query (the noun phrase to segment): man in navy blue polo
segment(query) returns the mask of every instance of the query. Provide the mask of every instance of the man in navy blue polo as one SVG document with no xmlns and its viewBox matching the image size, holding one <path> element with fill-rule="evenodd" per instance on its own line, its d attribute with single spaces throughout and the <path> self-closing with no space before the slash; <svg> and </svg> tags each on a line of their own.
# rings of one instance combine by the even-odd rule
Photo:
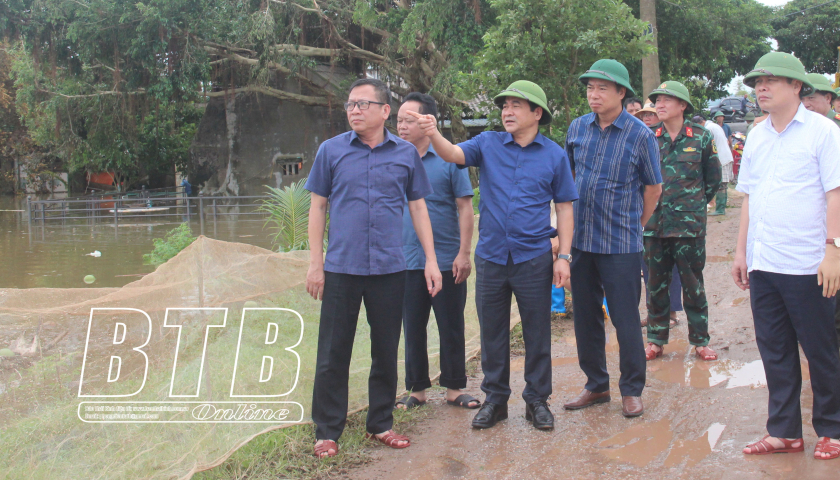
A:
<svg viewBox="0 0 840 480">
<path fill-rule="evenodd" d="M 434 192 L 425 198 L 433 230 L 436 255 L 443 280 L 443 289 L 434 298 L 429 295 L 424 277 L 425 257 L 409 213 L 403 215 L 403 247 L 406 260 L 406 285 L 403 314 L 405 337 L 405 385 L 410 394 L 397 402 L 398 407 L 408 409 L 426 404 L 426 389 L 431 388 L 427 343 L 427 328 L 431 309 L 434 309 L 440 343 L 440 385 L 447 388 L 445 398 L 448 404 L 468 408 L 478 408 L 481 402 L 461 391 L 467 384 L 465 349 L 465 326 L 464 311 L 467 295 L 467 279 L 472 271 L 470 258 L 474 225 L 473 192 L 468 171 L 441 159 L 435 152 L 428 138 L 420 128 L 416 118 L 408 111 L 437 116 L 437 104 L 431 95 L 413 92 L 406 96 L 398 114 L 397 129 L 401 138 L 412 143 L 417 148 Z"/>
<path fill-rule="evenodd" d="M 312 417 L 316 427 L 315 455 L 320 458 L 335 456 L 338 451 L 337 441 L 345 426 L 347 413 L 349 367 L 360 306 L 363 300 L 370 329 L 371 351 L 367 436 L 395 449 L 410 446 L 409 439 L 392 431 L 393 411 L 398 379 L 397 360 L 405 284 L 405 261 L 402 248 L 402 219 L 406 198 L 415 229 L 427 259 L 424 275 L 429 294 L 435 296 L 441 289 L 441 275 L 437 265 L 430 222 L 424 199 L 432 190 L 415 146 L 389 133 L 383 126 L 390 115 L 390 91 L 382 81 L 363 78 L 353 83 L 345 107 L 352 131 L 327 140 L 320 146 L 306 184 L 312 198 L 309 220 L 310 265 L 306 281 L 307 291 L 316 299 L 323 299 L 321 311 L 312 407 Z M 322 248 L 328 202 L 330 210 L 329 244 L 325 262 Z"/>
<path fill-rule="evenodd" d="M 640 120 L 622 109 L 622 100 L 627 94 L 634 95 L 626 68 L 614 59 L 597 60 L 579 79 L 586 85 L 587 99 L 592 112 L 572 121 L 566 139 L 566 150 L 575 171 L 575 181 L 581 198 L 574 207 L 575 223 L 571 270 L 574 323 L 579 363 L 587 378 L 585 388 L 578 397 L 564 405 L 566 409 L 575 410 L 610 401 L 609 376 L 606 367 L 604 315 L 602 305 L 605 295 L 620 348 L 620 387 L 623 414 L 628 417 L 640 416 L 644 410 L 641 398 L 646 376 L 646 362 L 638 308 L 641 292 L 640 267 L 643 249 L 642 236 L 643 226 L 653 213 L 662 190 L 658 145 L 652 131 Z"/>
<path fill-rule="evenodd" d="M 479 239 L 475 254 L 476 274 L 476 302 L 481 332 L 484 403 L 472 422 L 473 428 L 489 428 L 508 416 L 510 361 L 509 329 L 510 325 L 511 294 L 515 295 L 520 313 L 526 352 L 524 375 L 527 384 L 522 396 L 526 403 L 525 417 L 537 429 L 552 429 L 555 421 L 546 401 L 552 392 L 551 377 L 551 283 L 561 286 L 568 281 L 573 221 L 572 202 L 578 198 L 568 159 L 561 147 L 539 133 L 539 126 L 550 124 L 551 116 L 543 89 L 530 81 L 516 81 L 495 97 L 506 132 L 485 132 L 464 143 L 453 145 L 438 132 L 434 117 L 416 115 L 440 158 L 459 165 L 480 167 L 481 202 L 480 207 Z M 551 228 L 550 203 L 554 199 L 558 229 Z M 551 238 L 559 235 L 559 255 L 553 258 Z"/>
</svg>

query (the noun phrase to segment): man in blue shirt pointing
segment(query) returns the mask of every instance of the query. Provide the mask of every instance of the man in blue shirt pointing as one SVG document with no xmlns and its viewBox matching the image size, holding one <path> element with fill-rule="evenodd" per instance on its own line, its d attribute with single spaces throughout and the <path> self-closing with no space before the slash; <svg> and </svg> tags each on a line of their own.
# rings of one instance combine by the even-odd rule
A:
<svg viewBox="0 0 840 480">
<path fill-rule="evenodd" d="M 525 417 L 537 429 L 552 429 L 555 421 L 546 401 L 552 392 L 551 377 L 551 283 L 561 286 L 569 279 L 573 215 L 572 202 L 578 198 L 568 159 L 561 147 L 539 133 L 539 126 L 550 124 L 551 116 L 543 89 L 531 82 L 522 80 L 513 83 L 493 99 L 500 108 L 505 132 L 486 132 L 455 146 L 441 135 L 432 116 L 415 114 L 438 155 L 448 162 L 480 168 L 480 187 L 481 191 L 479 237 L 475 253 L 476 275 L 476 303 L 481 331 L 482 367 L 484 378 L 481 386 L 487 397 L 472 422 L 473 428 L 488 428 L 508 417 L 508 401 L 510 394 L 510 345 L 509 341 L 511 294 L 515 295 L 520 313 L 526 352 L 524 375 L 527 384 L 522 396 L 526 403 Z M 553 199 L 556 205 L 557 229 L 551 228 L 550 203 Z M 559 235 L 559 256 L 555 259 L 552 254 L 551 237 Z"/>
</svg>

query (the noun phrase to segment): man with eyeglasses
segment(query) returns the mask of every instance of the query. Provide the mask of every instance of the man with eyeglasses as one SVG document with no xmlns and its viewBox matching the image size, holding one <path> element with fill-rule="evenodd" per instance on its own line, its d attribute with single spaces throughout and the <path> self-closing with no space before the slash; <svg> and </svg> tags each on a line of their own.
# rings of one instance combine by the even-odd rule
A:
<svg viewBox="0 0 840 480">
<path fill-rule="evenodd" d="M 575 180 L 580 197 L 574 209 L 575 225 L 571 264 L 574 323 L 579 363 L 588 380 L 579 396 L 563 406 L 567 409 L 576 410 L 611 401 L 609 376 L 606 366 L 604 313 L 602 305 L 605 295 L 618 340 L 621 376 L 619 382 L 624 417 L 640 416 L 644 410 L 641 398 L 646 376 L 645 354 L 638 307 L 641 295 L 642 227 L 652 215 L 662 190 L 658 147 L 652 130 L 622 109 L 622 98 L 634 94 L 626 67 L 613 59 L 603 59 L 594 63 L 579 79 L 586 87 L 587 99 L 592 112 L 572 121 L 566 139 L 566 150 L 575 171 Z"/>
<path fill-rule="evenodd" d="M 562 147 L 539 133 L 539 127 L 551 123 L 551 114 L 544 91 L 534 82 L 522 80 L 513 83 L 493 99 L 500 108 L 505 132 L 488 131 L 455 146 L 439 133 L 434 116 L 413 113 L 438 154 L 444 160 L 464 167 L 479 166 L 481 191 L 479 237 L 475 254 L 476 276 L 475 290 L 481 337 L 484 402 L 472 422 L 473 429 L 489 428 L 508 417 L 508 402 L 510 395 L 510 314 L 512 295 L 516 296 L 521 321 L 526 353 L 524 371 L 525 418 L 537 429 L 548 430 L 554 428 L 554 417 L 546 401 L 552 392 L 551 337 L 551 284 L 561 287 L 568 282 L 571 238 L 573 228 L 572 202 L 578 198 L 568 161 Z M 550 203 L 554 199 L 558 228 L 551 228 Z M 553 258 L 551 237 L 559 236 L 559 256 Z"/>
<path fill-rule="evenodd" d="M 366 437 L 395 449 L 410 446 L 409 438 L 392 431 L 393 411 L 398 379 L 397 356 L 401 329 L 406 266 L 402 245 L 402 219 L 406 198 L 416 232 L 426 258 L 424 275 L 429 295 L 434 296 L 441 290 L 441 274 L 438 268 L 429 216 L 423 199 L 433 191 L 415 146 L 390 133 L 384 126 L 390 114 L 389 88 L 377 79 L 361 79 L 353 82 L 345 108 L 352 131 L 333 137 L 320 146 L 305 187 L 312 196 L 309 218 L 310 263 L 305 286 L 312 297 L 322 301 L 312 407 L 312 417 L 316 427 L 315 455 L 320 458 L 336 456 L 339 449 L 337 441 L 343 431 L 347 417 L 349 368 L 360 307 L 364 300 L 367 320 L 370 326 L 371 364 L 368 384 L 369 402 Z M 324 261 L 323 243 L 328 203 L 330 211 L 329 244 Z"/>
</svg>

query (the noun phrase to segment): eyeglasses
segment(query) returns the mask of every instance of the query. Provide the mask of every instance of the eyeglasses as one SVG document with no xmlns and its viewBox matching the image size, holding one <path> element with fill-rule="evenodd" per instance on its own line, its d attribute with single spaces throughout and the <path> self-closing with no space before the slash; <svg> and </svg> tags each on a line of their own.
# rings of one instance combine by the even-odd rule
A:
<svg viewBox="0 0 840 480">
<path fill-rule="evenodd" d="M 354 110 L 357 105 L 360 110 L 365 110 L 369 109 L 371 103 L 372 104 L 385 105 L 387 103 L 371 101 L 364 100 L 356 102 L 346 102 L 343 104 L 346 111 L 350 112 Z"/>
</svg>

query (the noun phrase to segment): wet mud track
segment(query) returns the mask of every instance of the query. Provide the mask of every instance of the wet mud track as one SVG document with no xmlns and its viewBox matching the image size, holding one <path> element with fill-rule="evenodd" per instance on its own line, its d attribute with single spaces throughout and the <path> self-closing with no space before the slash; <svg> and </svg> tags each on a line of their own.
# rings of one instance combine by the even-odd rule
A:
<svg viewBox="0 0 840 480">
<path fill-rule="evenodd" d="M 553 343 L 553 394 L 549 403 L 556 417 L 555 429 L 549 432 L 535 431 L 524 418 L 522 357 L 511 358 L 512 396 L 509 407 L 510 418 L 489 430 L 473 430 L 469 424 L 476 411 L 447 406 L 437 391 L 431 396 L 429 417 L 410 431 L 413 446 L 402 451 L 378 447 L 372 448 L 373 461 L 345 476 L 354 479 L 404 478 L 455 479 L 610 479 L 663 478 L 719 479 L 840 479 L 840 460 L 822 461 L 812 458 L 816 437 L 810 424 L 812 399 L 807 364 L 803 358 L 802 409 L 806 448 L 804 453 L 747 457 L 740 452 L 746 444 L 764 437 L 768 396 L 764 374 L 754 336 L 748 293 L 739 291 L 729 274 L 737 232 L 739 208 L 730 208 L 725 217 L 710 217 L 705 278 L 710 310 L 711 345 L 720 354 L 717 362 L 700 361 L 687 341 L 685 318 L 682 312 L 663 356 L 648 363 L 647 387 L 642 395 L 646 410 L 643 416 L 629 420 L 622 416 L 618 379 L 618 349 L 613 328 L 608 324 L 607 360 L 611 378 L 612 402 L 576 411 L 563 411 L 562 404 L 579 393 L 586 379 L 577 364 L 575 342 L 570 320 L 564 320 L 566 336 Z M 480 372 L 469 384 L 466 391 L 482 399 Z M 730 203 L 740 204 L 740 198 L 730 198 Z"/>
</svg>

